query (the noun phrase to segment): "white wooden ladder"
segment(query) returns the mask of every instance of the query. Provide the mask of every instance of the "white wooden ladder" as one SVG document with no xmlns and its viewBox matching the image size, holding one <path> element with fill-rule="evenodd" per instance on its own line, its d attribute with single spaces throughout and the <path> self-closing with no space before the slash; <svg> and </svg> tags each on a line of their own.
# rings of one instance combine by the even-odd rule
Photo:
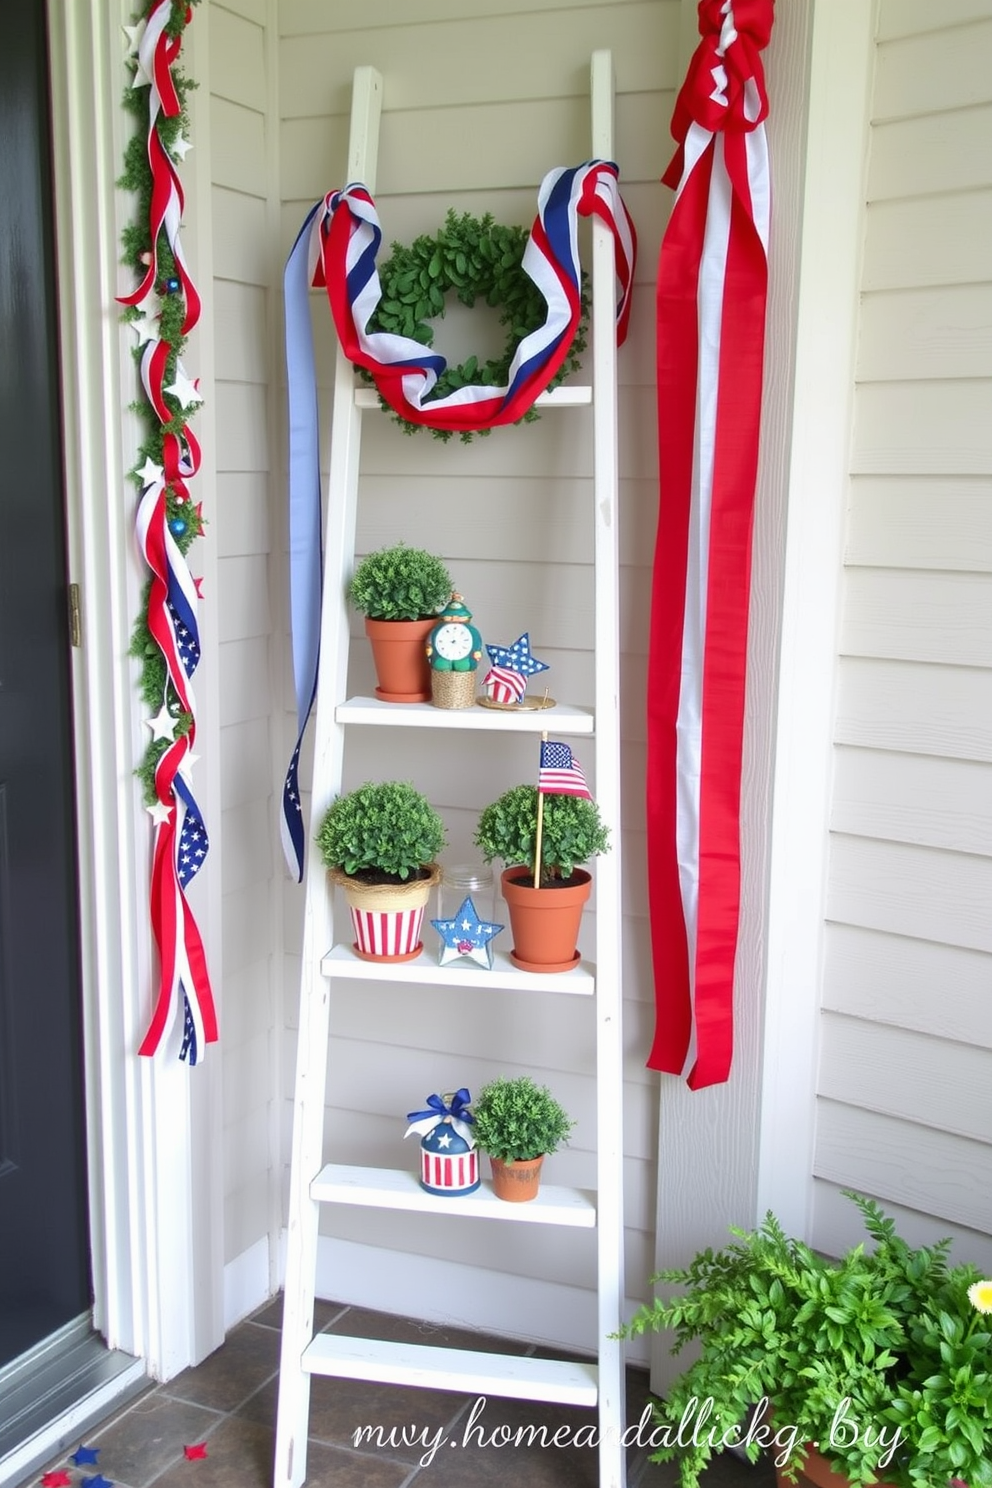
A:
<svg viewBox="0 0 992 1488">
<path fill-rule="evenodd" d="M 621 1323 L 623 1300 L 623 1194 L 620 891 L 619 653 L 617 421 L 614 245 L 610 230 L 596 219 L 592 223 L 592 385 L 560 388 L 538 400 L 545 407 L 593 406 L 595 569 L 595 688 L 593 709 L 560 705 L 549 713 L 438 709 L 429 704 L 396 706 L 346 695 L 349 637 L 346 591 L 353 567 L 362 418 L 379 404 L 371 390 L 356 386 L 355 371 L 338 346 L 333 397 L 319 678 L 308 856 L 274 1479 L 275 1488 L 297 1488 L 305 1479 L 311 1375 L 317 1374 L 597 1408 L 600 1488 L 624 1488 L 624 1352 L 612 1335 Z M 357 959 L 346 944 L 335 944 L 330 896 L 314 839 L 319 820 L 341 787 L 346 731 L 354 724 L 401 728 L 510 730 L 588 736 L 595 750 L 596 796 L 603 818 L 611 826 L 614 851 L 596 860 L 595 960 L 563 974 L 541 976 L 519 971 L 500 953 L 486 983 L 494 995 L 527 989 L 593 997 L 596 1023 L 596 1193 L 542 1185 L 540 1199 L 519 1206 L 495 1200 L 487 1185 L 469 1197 L 437 1199 L 422 1190 L 413 1172 L 322 1163 L 330 993 L 340 980 L 391 980 L 428 988 L 438 984 L 437 962 L 426 954 L 399 968 Z M 529 1358 L 312 1333 L 320 1212 L 325 1202 L 475 1217 L 482 1219 L 595 1228 L 597 1235 L 597 1358 L 588 1362 Z M 347 180 L 374 186 L 382 84 L 373 68 L 355 71 Z M 592 157 L 613 159 L 613 72 L 610 52 L 593 53 L 591 68 Z M 473 973 L 446 967 L 445 989 Z"/>
</svg>

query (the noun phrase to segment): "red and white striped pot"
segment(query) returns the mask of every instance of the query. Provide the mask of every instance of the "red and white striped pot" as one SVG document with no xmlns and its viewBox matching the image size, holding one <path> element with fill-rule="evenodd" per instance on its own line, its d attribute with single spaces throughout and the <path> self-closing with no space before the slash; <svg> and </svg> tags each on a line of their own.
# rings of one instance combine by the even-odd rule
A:
<svg viewBox="0 0 992 1488">
<path fill-rule="evenodd" d="M 423 949 L 421 933 L 424 916 L 432 888 L 440 880 L 440 867 L 429 863 L 425 877 L 394 885 L 367 885 L 333 869 L 329 876 L 343 888 L 350 915 L 354 937 L 353 949 L 361 959 L 400 962 L 414 959 Z"/>
</svg>

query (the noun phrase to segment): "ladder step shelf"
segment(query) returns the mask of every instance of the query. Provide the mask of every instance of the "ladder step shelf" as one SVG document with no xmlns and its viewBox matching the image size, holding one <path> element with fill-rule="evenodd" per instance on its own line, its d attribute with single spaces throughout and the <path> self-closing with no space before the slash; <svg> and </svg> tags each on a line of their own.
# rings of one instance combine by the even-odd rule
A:
<svg viewBox="0 0 992 1488">
<path fill-rule="evenodd" d="M 592 709 L 560 703 L 551 708 L 519 707 L 503 710 L 480 705 L 470 708 L 444 709 L 429 703 L 387 703 L 373 697 L 355 696 L 337 705 L 334 717 L 338 724 L 511 732 L 538 732 L 549 730 L 558 733 L 592 735 L 596 729 Z"/>
<path fill-rule="evenodd" d="M 325 1166 L 310 1185 L 311 1198 L 319 1202 L 331 1202 L 356 1206 L 431 1213 L 447 1216 L 468 1216 L 536 1224 L 551 1224 L 594 1229 L 596 1222 L 596 1195 L 587 1190 L 542 1184 L 537 1197 L 525 1203 L 514 1203 L 496 1198 L 487 1182 L 472 1194 L 461 1196 L 441 1196 L 427 1193 L 413 1171 L 333 1163 Z"/>
<path fill-rule="evenodd" d="M 303 1370 L 312 1374 L 408 1386 L 450 1390 L 471 1395 L 484 1395 L 592 1407 L 598 1400 L 598 1369 L 592 1362 L 527 1357 L 320 1333 L 314 1337 L 302 1355 Z"/>
<path fill-rule="evenodd" d="M 523 972 L 514 966 L 506 952 L 495 952 L 493 968 L 452 963 L 441 969 L 435 954 L 423 951 L 414 959 L 400 964 L 364 960 L 348 945 L 340 943 L 333 946 L 323 957 L 320 964 L 322 975 L 328 978 L 341 978 L 421 985 L 467 988 L 486 992 L 495 990 L 556 993 L 569 995 L 592 996 L 595 990 L 595 966 L 583 960 L 573 969 L 558 973 Z"/>
</svg>

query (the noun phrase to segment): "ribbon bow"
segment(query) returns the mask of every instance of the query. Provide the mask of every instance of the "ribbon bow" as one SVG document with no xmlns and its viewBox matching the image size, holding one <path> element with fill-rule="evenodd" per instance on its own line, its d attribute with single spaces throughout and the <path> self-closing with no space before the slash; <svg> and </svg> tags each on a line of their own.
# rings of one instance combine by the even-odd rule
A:
<svg viewBox="0 0 992 1488">
<path fill-rule="evenodd" d="M 407 1119 L 411 1123 L 403 1137 L 416 1133 L 422 1137 L 438 1125 L 448 1121 L 461 1138 L 474 1146 L 474 1137 L 470 1128 L 475 1119 L 469 1109 L 471 1095 L 467 1088 L 462 1087 L 456 1093 L 448 1095 L 449 1105 L 445 1098 L 435 1093 L 427 1097 L 427 1105 L 430 1109 L 408 1113 Z"/>
</svg>

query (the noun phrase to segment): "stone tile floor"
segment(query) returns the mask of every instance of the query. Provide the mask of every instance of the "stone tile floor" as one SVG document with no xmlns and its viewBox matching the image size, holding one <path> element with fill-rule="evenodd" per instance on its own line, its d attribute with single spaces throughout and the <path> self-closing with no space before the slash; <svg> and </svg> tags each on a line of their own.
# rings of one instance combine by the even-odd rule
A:
<svg viewBox="0 0 992 1488">
<path fill-rule="evenodd" d="M 596 1421 L 592 1410 L 488 1398 L 479 1409 L 476 1396 L 315 1377 L 312 1382 L 307 1488 L 483 1488 L 510 1480 L 516 1488 L 597 1488 L 596 1449 L 570 1443 L 562 1446 L 479 1444 L 479 1427 L 486 1442 L 499 1427 L 546 1426 L 548 1440 L 565 1423 L 577 1430 Z M 85 1445 L 99 1450 L 96 1464 L 73 1464 L 70 1451 L 26 1480 L 36 1486 L 46 1471 L 65 1470 L 74 1488 L 95 1477 L 128 1488 L 270 1488 L 282 1300 L 276 1299 L 233 1330 L 219 1350 L 169 1383 L 155 1387 L 84 1435 Z M 529 1353 L 525 1345 L 327 1302 L 317 1302 L 315 1326 L 332 1332 Z M 753 1466 L 727 1452 L 715 1460 L 703 1478 L 704 1488 L 774 1488 L 774 1469 L 765 1461 Z M 677 1488 L 677 1464 L 651 1464 L 647 1449 L 633 1445 L 628 1456 L 628 1488 Z M 354 1432 L 361 1425 L 382 1426 L 384 1435 L 415 1424 L 423 1439 L 410 1446 L 354 1445 Z M 638 1422 L 648 1397 L 647 1373 L 632 1367 L 628 1372 L 628 1422 Z M 205 1442 L 206 1457 L 186 1458 L 183 1447 Z M 430 1456 L 431 1442 L 442 1443 Z"/>
</svg>

